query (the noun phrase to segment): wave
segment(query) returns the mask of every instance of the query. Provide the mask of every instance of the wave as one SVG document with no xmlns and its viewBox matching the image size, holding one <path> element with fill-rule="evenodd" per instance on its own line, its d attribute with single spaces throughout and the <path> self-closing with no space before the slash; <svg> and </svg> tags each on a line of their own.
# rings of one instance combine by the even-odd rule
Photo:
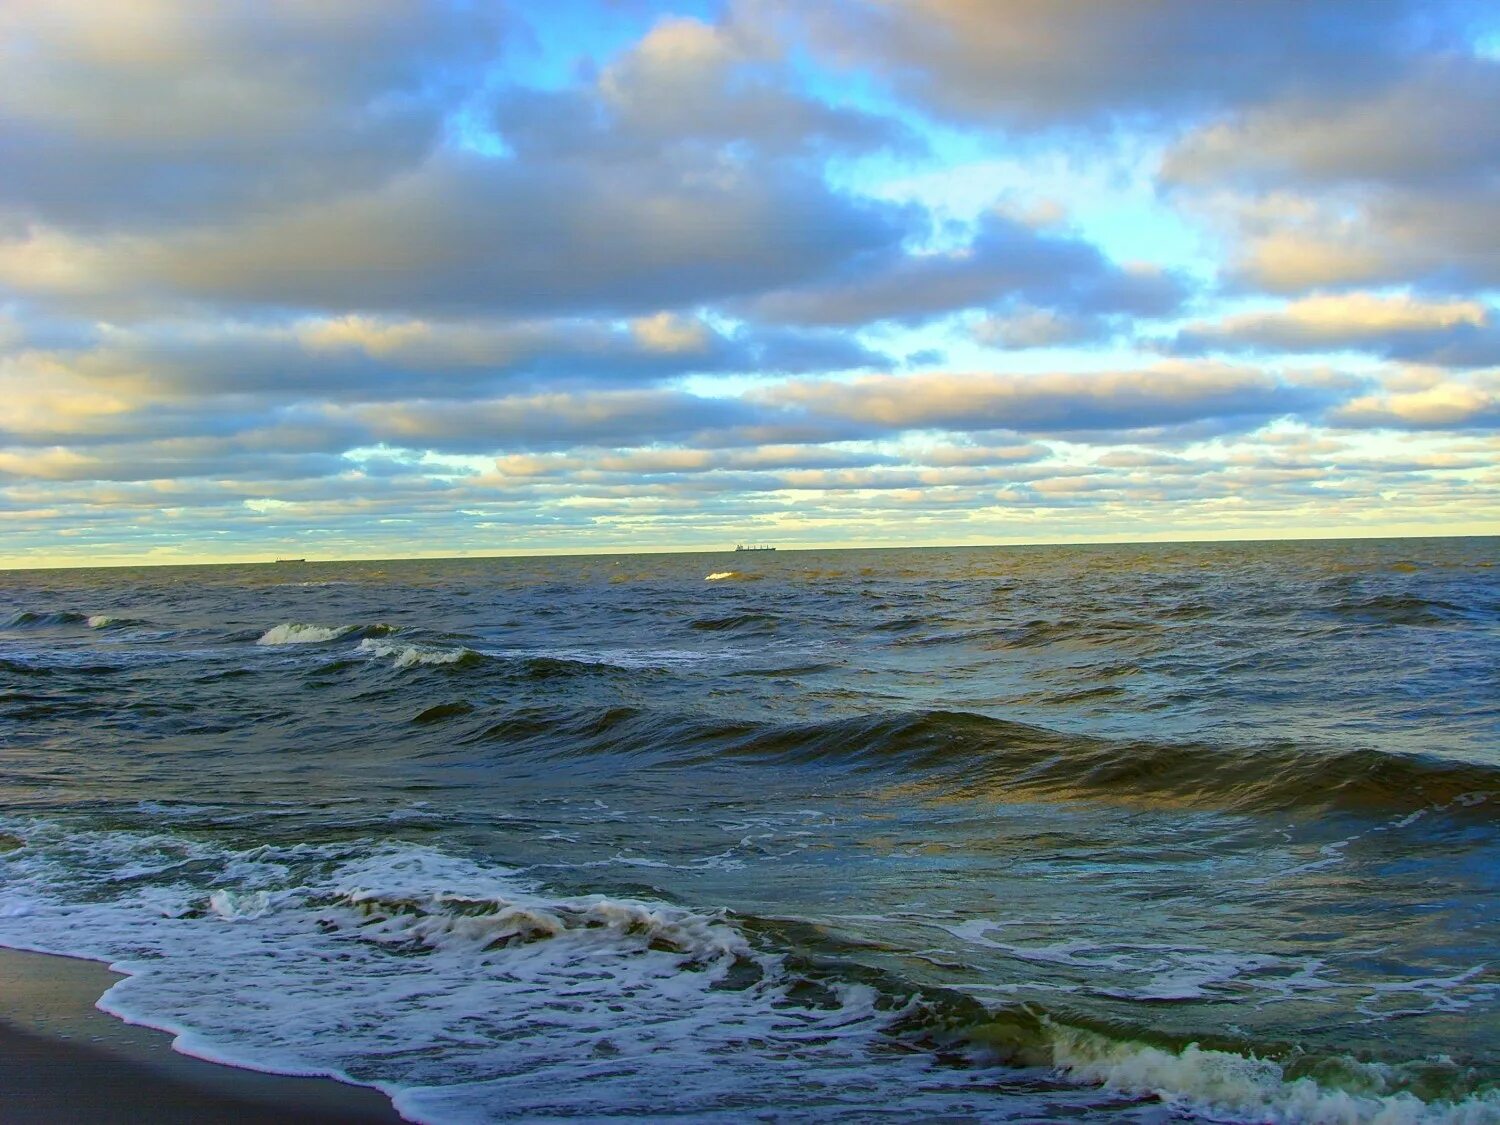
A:
<svg viewBox="0 0 1500 1125">
<path fill-rule="evenodd" d="M 56 675 L 70 677 L 83 677 L 109 675 L 125 671 L 129 664 L 107 664 L 97 662 L 97 654 L 82 652 L 48 652 L 25 654 L 18 659 L 11 657 L 0 657 L 0 672 L 19 676 L 42 677 Z M 137 665 L 144 662 L 136 659 Z"/>
<path fill-rule="evenodd" d="M 1327 810 L 1410 811 L 1442 805 L 1459 815 L 1500 795 L 1500 767 L 1437 757 L 1361 750 L 1327 751 L 1286 743 L 1226 749 L 1192 744 L 1117 741 L 1070 734 L 969 713 L 937 711 L 870 715 L 805 724 L 714 722 L 635 707 L 615 707 L 603 711 L 540 709 L 518 713 L 474 736 L 479 740 L 513 742 L 544 754 L 650 754 L 684 766 L 734 757 L 776 766 L 814 767 L 849 772 L 915 792 L 965 799 L 1026 799 L 1073 800 L 1265 813 Z"/>
<path fill-rule="evenodd" d="M 36 664 L 5 657 L 0 657 L 0 674 L 7 674 L 17 676 L 37 677 L 50 676 L 54 674 L 54 669 L 42 664 Z"/>
<path fill-rule="evenodd" d="M 1120 1027 L 1092 1026 L 1077 1017 L 1050 1013 L 1038 1005 L 1024 1004 L 985 1017 L 945 1036 L 962 1040 L 1011 1065 L 1047 1067 L 1071 1080 L 1136 1097 L 1149 1097 L 1197 1117 L 1226 1122 L 1276 1122 L 1280 1125 L 1331 1125 L 1337 1123 L 1377 1122 L 1381 1125 L 1484 1125 L 1500 1121 L 1500 1091 L 1479 1080 L 1471 1070 L 1442 1057 L 1389 1065 L 1337 1054 L 1305 1054 L 1295 1050 L 1208 1045 L 1161 1036 L 1155 1044 Z"/>
<path fill-rule="evenodd" d="M 461 700 L 452 702 L 429 706 L 412 718 L 412 722 L 422 724 L 435 723 L 458 717 L 472 713 L 475 709 L 473 705 L 467 701 Z"/>
<path fill-rule="evenodd" d="M 29 628 L 67 625 L 84 624 L 89 621 L 89 615 L 81 613 L 68 611 L 41 612 L 35 611 L 23 611 L 14 615 L 6 624 L 5 628 Z"/>
<path fill-rule="evenodd" d="M 365 652 L 376 658 L 392 657 L 392 665 L 397 668 L 408 668 L 420 665 L 445 665 L 472 664 L 482 660 L 482 655 L 468 648 L 436 648 L 410 644 L 394 644 L 366 637 L 357 647 L 359 651 Z"/>
<path fill-rule="evenodd" d="M 465 647 L 443 647 L 413 643 L 399 644 L 367 638 L 356 649 L 378 659 L 390 658 L 394 668 L 408 669 L 420 666 L 445 666 L 462 669 L 486 666 L 501 674 L 533 680 L 630 673 L 676 669 L 719 659 L 715 655 L 686 650 L 526 650 L 520 649 L 482 650 Z"/>
<path fill-rule="evenodd" d="M 727 616 L 696 618 L 689 623 L 689 628 L 702 631 L 721 632 L 753 632 L 762 633 L 775 631 L 781 625 L 781 619 L 774 615 L 762 613 L 744 613 Z"/>
<path fill-rule="evenodd" d="M 1337 617 L 1359 622 L 1382 625 L 1425 626 L 1443 626 L 1461 622 L 1466 617 L 1464 608 L 1449 602 L 1410 595 L 1383 594 L 1364 598 L 1347 598 L 1333 603 L 1328 610 Z"/>
<path fill-rule="evenodd" d="M 364 625 L 327 626 L 297 623 L 286 623 L 269 628 L 254 643 L 265 646 L 276 646 L 302 644 L 323 644 L 353 636 L 369 638 L 389 635 L 395 631 L 394 627 L 379 623 Z"/>
<path fill-rule="evenodd" d="M 1414 1091 L 1430 1084 L 1432 1065 L 1382 1066 L 1343 1056 L 1319 1060 L 1323 1068 L 1339 1072 L 1337 1081 L 1294 1075 L 1283 1063 L 1251 1054 L 1200 1048 L 1196 1043 L 1174 1051 L 1134 1042 L 1121 1042 L 1084 1030 L 1052 1024 L 1052 1065 L 1069 1077 L 1133 1095 L 1156 1096 L 1167 1103 L 1224 1120 L 1271 1121 L 1317 1125 L 1328 1122 L 1377 1122 L 1392 1125 L 1477 1125 L 1500 1121 L 1500 1090 L 1482 1090 L 1426 1100 Z"/>
<path fill-rule="evenodd" d="M 748 574 L 731 570 L 711 573 L 705 577 L 705 581 L 751 581 L 758 580 L 763 576 L 756 574 Z"/>
<path fill-rule="evenodd" d="M 911 1102 L 902 1092 L 927 1068 L 922 1061 L 873 1059 L 872 1048 L 898 1011 L 868 986 L 835 981 L 811 989 L 786 971 L 779 953 L 757 949 L 724 913 L 611 895 L 553 895 L 497 865 L 472 862 L 418 845 L 356 842 L 233 850 L 176 836 L 78 832 L 7 824 L 23 845 L 0 855 L 0 943 L 111 961 L 129 975 L 99 1001 L 107 1012 L 176 1033 L 179 1050 L 242 1066 L 291 1073 L 319 1073 L 379 1086 L 413 1120 L 471 1121 L 559 1114 L 567 1119 L 650 1112 L 669 1081 L 682 1113 L 737 1116 L 735 1105 L 826 1104 L 819 1078 L 845 1090 L 832 1104 L 867 1105 L 872 1081 L 884 1097 Z"/>
<path fill-rule="evenodd" d="M 954 644 L 992 650 L 1044 648 L 1053 645 L 1075 645 L 1141 649 L 1153 647 L 1160 642 L 1161 627 L 1154 622 L 1142 620 L 1111 620 L 1094 617 L 1079 618 L 1035 619 L 1016 623 L 896 637 L 890 644 L 897 647 L 928 647 Z M 897 627 L 885 631 L 910 634 L 919 626 Z M 1160 617 L 1171 617 L 1169 612 Z"/>
<path fill-rule="evenodd" d="M 921 789 L 970 798 L 1016 796 L 1197 807 L 1240 812 L 1283 812 L 1326 809 L 1410 811 L 1442 804 L 1460 810 L 1479 806 L 1500 793 L 1500 767 L 1443 758 L 1363 750 L 1323 751 L 1289 743 L 1225 749 L 1191 744 L 1115 741 L 1067 734 L 973 714 L 937 711 L 843 720 L 809 727 L 782 728 L 760 733 L 737 751 L 805 762 L 832 761 L 892 775 Z"/>
<path fill-rule="evenodd" d="M 127 975 L 99 1000 L 106 1012 L 175 1033 L 178 1050 L 255 1069 L 332 1076 L 379 1087 L 414 1121 L 479 1121 L 503 1117 L 639 1115 L 659 1108 L 662 1087 L 670 1082 L 676 1111 L 696 1119 L 824 1120 L 881 1113 L 926 1119 L 973 1115 L 1068 1120 L 1131 1108 L 1145 1098 L 1215 1120 L 1313 1123 L 1365 1121 L 1470 1125 L 1500 1122 L 1500 1093 L 1447 1059 L 1382 1063 L 1217 1038 L 1170 1036 L 1028 1004 L 995 1005 L 859 964 L 816 926 L 607 894 L 558 895 L 504 867 L 415 844 L 361 840 L 233 848 L 183 835 L 89 831 L 34 819 L 0 820 L 0 943 L 109 961 Z"/>
</svg>

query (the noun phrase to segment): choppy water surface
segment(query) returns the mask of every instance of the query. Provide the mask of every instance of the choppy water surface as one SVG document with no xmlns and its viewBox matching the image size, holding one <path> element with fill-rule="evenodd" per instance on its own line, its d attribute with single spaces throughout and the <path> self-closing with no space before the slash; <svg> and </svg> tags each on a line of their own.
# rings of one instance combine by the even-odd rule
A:
<svg viewBox="0 0 1500 1125">
<path fill-rule="evenodd" d="M 590 1120 L 636 1115 L 704 1120 L 1500 1121 L 1500 581 L 1497 539 L 816 552 L 24 572 L 0 575 L 0 943 L 116 961 L 130 974 L 101 1003 L 126 1017 L 181 1032 L 185 1050 L 268 1069 L 328 1073 L 381 1086 L 415 1121 Z"/>
</svg>

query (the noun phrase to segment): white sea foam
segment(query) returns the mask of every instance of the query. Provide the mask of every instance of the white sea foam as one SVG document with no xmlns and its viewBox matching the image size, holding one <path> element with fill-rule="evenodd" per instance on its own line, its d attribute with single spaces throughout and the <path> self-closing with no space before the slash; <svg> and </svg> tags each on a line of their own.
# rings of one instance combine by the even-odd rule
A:
<svg viewBox="0 0 1500 1125">
<path fill-rule="evenodd" d="M 1003 940 L 996 935 L 1013 926 L 1027 927 L 1027 923 L 999 923 L 986 919 L 973 919 L 957 923 L 927 922 L 971 945 L 997 950 L 1019 960 L 1102 973 L 1110 983 L 1090 986 L 1098 994 L 1143 1001 L 1177 1001 L 1223 997 L 1227 985 L 1239 990 L 1251 988 L 1281 995 L 1299 991 L 1325 990 L 1335 986 L 1315 975 L 1320 963 L 1310 959 L 1293 961 L 1257 953 L 1162 944 L 1105 942 L 1082 938 L 1050 943 L 1032 943 Z"/>
<path fill-rule="evenodd" d="M 208 907 L 220 917 L 228 920 L 260 918 L 272 907 L 270 897 L 265 891 L 237 892 L 226 890 L 218 890 L 209 895 Z"/>
<path fill-rule="evenodd" d="M 377 659 L 391 658 L 395 667 L 404 668 L 420 665 L 441 665 L 458 663 L 469 657 L 484 655 L 504 660 L 551 660 L 632 670 L 675 669 L 739 658 L 739 654 L 680 649 L 643 649 L 507 648 L 476 650 L 464 647 L 448 648 L 416 644 L 398 644 L 373 638 L 364 638 L 357 649 Z"/>
<path fill-rule="evenodd" d="M 360 643 L 358 649 L 376 658 L 392 657 L 394 666 L 400 668 L 406 668 L 418 665 L 441 665 L 458 663 L 473 652 L 465 648 L 448 649 L 394 644 L 365 637 Z"/>
<path fill-rule="evenodd" d="M 268 630 L 255 642 L 259 645 L 270 646 L 325 643 L 338 639 L 354 631 L 358 627 L 352 626 L 338 626 L 330 627 L 310 624 L 286 623 L 274 627 Z"/>
<path fill-rule="evenodd" d="M 0 944 L 107 960 L 128 976 L 103 996 L 100 1007 L 128 1019 L 173 1031 L 178 1049 L 206 1058 L 285 1073 L 325 1074 L 379 1086 L 413 1121 L 454 1122 L 652 1116 L 669 1100 L 674 1114 L 694 1120 L 891 1118 L 1069 1119 L 1101 1106 L 1100 1085 L 1128 1100 L 1153 1095 L 1210 1121 L 1486 1125 L 1500 1122 L 1500 1095 L 1475 1096 L 1455 1105 L 1427 1104 L 1395 1087 L 1390 1070 L 1364 1064 L 1344 1090 L 1288 1076 L 1273 1062 L 1195 1047 L 1173 1052 L 1049 1023 L 1039 1044 L 1059 1073 L 1057 1084 L 1028 1078 L 1025 1093 L 996 1093 L 993 1070 L 939 1066 L 922 1051 L 892 1051 L 883 1030 L 913 1008 L 860 983 L 801 979 L 777 953 L 759 949 L 722 913 L 602 894 L 557 896 L 513 870 L 414 844 L 362 841 L 233 849 L 174 835 L 87 831 L 41 820 L 0 818 L 0 827 L 25 843 L 0 855 Z"/>
<path fill-rule="evenodd" d="M 1409 1092 L 1390 1089 L 1394 1069 L 1349 1059 L 1342 1063 L 1350 1089 L 1332 1088 L 1305 1077 L 1290 1078 L 1276 1061 L 1190 1045 L 1177 1053 L 1143 1044 L 1117 1041 L 1087 1031 L 1053 1025 L 1051 1046 L 1055 1065 L 1071 1077 L 1130 1094 L 1155 1095 L 1206 1120 L 1225 1122 L 1263 1122 L 1275 1125 L 1490 1125 L 1500 1121 L 1500 1090 L 1478 1094 L 1453 1102 L 1425 1102 Z"/>
<path fill-rule="evenodd" d="M 719 581 L 739 578 L 743 576 L 738 572 L 732 571 L 713 572 L 706 576 L 706 581 Z"/>
<path fill-rule="evenodd" d="M 883 1010 L 869 986 L 835 983 L 808 1005 L 777 955 L 754 950 L 738 928 L 719 914 L 605 895 L 553 896 L 505 868 L 475 863 L 416 845 L 363 843 L 231 850 L 168 836 L 65 831 L 58 827 L 10 824 L 30 845 L 0 856 L 0 944 L 97 958 L 128 974 L 99 1003 L 107 1012 L 174 1032 L 178 1049 L 210 1059 L 279 1072 L 331 1075 L 384 1088 L 412 1120 L 452 1122 L 651 1114 L 670 1090 L 673 1109 L 696 1120 L 742 1120 L 768 1108 L 806 1106 L 777 1114 L 783 1121 L 822 1117 L 844 1106 L 897 1105 L 930 1117 L 977 1079 L 914 1054 L 875 1060 L 870 1049 L 899 1010 Z"/>
<path fill-rule="evenodd" d="M 87 627 L 94 629 L 102 629 L 114 624 L 117 622 L 117 618 L 106 615 L 91 615 L 86 620 Z"/>
</svg>

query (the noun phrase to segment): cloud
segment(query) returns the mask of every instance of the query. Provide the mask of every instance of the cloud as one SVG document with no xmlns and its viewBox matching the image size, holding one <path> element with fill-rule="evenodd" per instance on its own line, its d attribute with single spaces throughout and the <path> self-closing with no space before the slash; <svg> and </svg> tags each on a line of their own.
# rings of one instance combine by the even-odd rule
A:
<svg viewBox="0 0 1500 1125">
<path fill-rule="evenodd" d="M 1335 0 L 1312 6 L 1293 0 L 1206 5 L 1189 0 L 1158 0 L 1104 5 L 1040 4 L 1025 0 L 846 0 L 816 7 L 783 4 L 780 11 L 805 27 L 825 56 L 842 65 L 869 70 L 933 113 L 980 125 L 1037 128 L 1151 114 L 1178 116 L 1269 97 L 1284 89 L 1340 90 L 1378 82 L 1394 63 L 1422 48 L 1455 44 L 1462 32 L 1413 0 Z"/>
<path fill-rule="evenodd" d="M 831 189 L 811 154 L 866 151 L 914 143 L 903 125 L 858 110 L 835 108 L 795 90 L 793 72 L 745 33 L 688 19 L 665 19 L 601 70 L 560 89 L 488 88 L 484 74 L 498 59 L 499 32 L 486 6 L 418 0 L 378 0 L 382 6 L 270 4 L 249 15 L 227 7 L 209 15 L 164 0 L 148 6 L 106 7 L 96 23 L 80 8 L 25 4 L 7 10 L 16 111 L 0 124 L 0 152 L 17 171 L 0 186 L 0 288 L 114 318 L 213 305 L 422 316 L 637 316 L 750 295 L 834 270 L 849 257 L 896 245 L 910 233 L 913 212 Z M 484 138 L 485 98 L 497 133 Z"/>
<path fill-rule="evenodd" d="M 1019 349 L 1058 346 L 1101 340 L 1112 334 L 1111 319 L 1101 316 L 1080 316 L 1063 314 L 1053 310 L 1022 306 L 1012 313 L 984 318 L 974 324 L 972 333 L 975 340 L 984 345 L 1002 348 Z"/>
<path fill-rule="evenodd" d="M 1229 184 L 1264 188 L 1366 185 L 1436 188 L 1485 185 L 1500 167 L 1500 121 L 1493 109 L 1500 100 L 1500 63 L 1471 56 L 1447 54 L 1420 59 L 1378 88 L 1329 97 L 1303 93 L 1206 125 L 1190 133 L 1165 156 L 1162 172 L 1167 183 L 1214 187 Z"/>
<path fill-rule="evenodd" d="M 1408 430 L 1442 430 L 1453 429 L 1492 430 L 1500 427 L 1500 372 L 1479 373 L 1469 380 L 1446 379 L 1416 389 L 1394 390 L 1356 398 L 1330 412 L 1329 420 L 1334 425 L 1355 428 L 1375 427 Z"/>
<path fill-rule="evenodd" d="M 813 413 L 898 429 L 934 428 L 970 431 L 1002 429 L 1018 432 L 1063 434 L 1129 430 L 1212 421 L 1230 422 L 1244 428 L 1277 416 L 1313 410 L 1331 397 L 1326 387 L 1280 379 L 1256 369 L 1212 364 L 1165 364 L 1153 369 L 1095 374 L 1065 372 L 1030 375 L 928 373 L 904 377 L 872 376 L 848 382 L 792 382 L 761 392 L 763 400 L 783 406 L 794 405 Z"/>
<path fill-rule="evenodd" d="M 1244 314 L 1189 324 L 1171 341 L 1171 349 L 1181 354 L 1198 354 L 1206 351 L 1301 352 L 1332 350 L 1361 350 L 1385 357 L 1454 366 L 1480 366 L 1500 362 L 1500 339 L 1490 307 L 1479 300 L 1425 300 L 1408 295 L 1353 294 L 1309 296 L 1275 311 Z"/>
<path fill-rule="evenodd" d="M 1475 189 L 1434 192 L 1390 190 L 1347 193 L 1302 194 L 1280 191 L 1257 197 L 1219 195 L 1207 208 L 1234 241 L 1223 271 L 1234 289 L 1290 295 L 1331 288 L 1405 286 L 1435 293 L 1457 293 L 1500 285 L 1500 205 L 1491 189 Z"/>
<path fill-rule="evenodd" d="M 889 360 L 846 337 L 798 330 L 715 329 L 695 318 L 661 314 L 635 321 L 432 321 L 364 316 L 302 317 L 290 321 L 207 323 L 195 320 L 154 322 L 126 327 L 95 326 L 72 346 L 47 349 L 20 346 L 0 358 L 0 389 L 9 395 L 0 429 L 16 441 L 51 443 L 75 435 L 130 434 L 147 428 L 163 432 L 223 431 L 230 421 L 321 402 L 375 402 L 414 398 L 460 401 L 543 387 L 612 387 L 658 383 L 690 373 L 804 374 L 880 366 Z"/>
<path fill-rule="evenodd" d="M 743 404 L 730 400 L 709 400 L 678 391 L 613 391 L 582 394 L 555 393 L 468 402 L 417 401 L 376 405 L 329 408 L 329 418 L 348 420 L 363 427 L 374 442 L 452 452 L 491 452 L 501 449 L 547 450 L 571 446 L 685 440 L 702 429 L 732 426 L 752 417 Z"/>
<path fill-rule="evenodd" d="M 1500 173 L 1500 123 L 1492 109 L 1500 95 L 1500 63 L 1461 48 L 1451 52 L 1414 58 L 1375 87 L 1328 96 L 1304 90 L 1202 126 L 1186 135 L 1163 159 L 1162 179 L 1185 200 L 1202 206 L 1241 242 L 1227 272 L 1240 286 L 1287 294 L 1334 286 L 1411 285 L 1448 293 L 1500 284 L 1500 200 L 1494 188 Z"/>
<path fill-rule="evenodd" d="M 374 185 L 419 163 L 440 138 L 446 106 L 495 58 L 508 28 L 494 7 L 424 0 L 308 4 L 279 0 L 250 5 L 98 0 L 14 0 L 0 10 L 0 162 L 0 204 L 40 222 L 70 227 L 147 226 L 282 206 L 287 199 L 318 199 Z"/>
<path fill-rule="evenodd" d="M 366 193 L 300 205 L 232 225 L 186 229 L 152 237 L 120 234 L 87 239 L 38 228 L 0 242 L 0 283 L 22 293 L 72 300 L 91 308 L 138 304 L 148 298 L 162 303 L 207 302 L 266 308 L 418 315 L 628 315 L 740 296 L 829 270 L 849 257 L 899 240 L 905 232 L 897 209 L 838 195 L 802 168 L 728 168 L 704 158 L 697 168 L 644 159 L 606 171 L 583 162 L 531 163 L 448 154 Z"/>
<path fill-rule="evenodd" d="M 781 58 L 782 49 L 747 21 L 712 24 L 693 18 L 664 16 L 636 43 L 604 67 L 593 80 L 560 90 L 506 89 L 494 104 L 494 121 L 501 135 L 521 156 L 548 159 L 582 151 L 597 152 L 603 159 L 623 160 L 691 149 L 720 149 L 725 145 L 754 150 L 759 159 L 832 152 L 862 152 L 886 147 L 919 150 L 918 137 L 898 121 L 856 109 L 832 105 L 796 90 L 795 74 Z"/>
<path fill-rule="evenodd" d="M 1184 279 L 1151 266 L 1113 264 L 1092 244 L 1077 237 L 1034 227 L 994 208 L 978 220 L 970 242 L 954 250 L 913 253 L 891 246 L 852 257 L 832 274 L 811 283 L 771 292 L 743 305 L 754 319 L 780 323 L 851 326 L 882 320 L 918 323 L 968 308 L 991 308 L 1021 303 L 1071 314 L 1126 314 L 1161 317 L 1175 311 L 1188 293 Z"/>
</svg>

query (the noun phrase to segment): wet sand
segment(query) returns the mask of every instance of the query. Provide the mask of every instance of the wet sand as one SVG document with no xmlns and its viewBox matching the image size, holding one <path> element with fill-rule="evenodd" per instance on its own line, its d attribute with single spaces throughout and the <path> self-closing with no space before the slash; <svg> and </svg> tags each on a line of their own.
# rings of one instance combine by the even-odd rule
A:
<svg viewBox="0 0 1500 1125">
<path fill-rule="evenodd" d="M 140 1122 L 323 1125 L 401 1122 L 386 1098 L 376 1091 L 321 1078 L 284 1077 L 206 1062 L 173 1051 L 169 1034 L 125 1024 L 93 1007 L 96 1000 L 119 976 L 96 962 L 0 949 L 0 1120 L 9 1125 L 54 1125 L 61 1120 L 85 1125 Z"/>
</svg>

